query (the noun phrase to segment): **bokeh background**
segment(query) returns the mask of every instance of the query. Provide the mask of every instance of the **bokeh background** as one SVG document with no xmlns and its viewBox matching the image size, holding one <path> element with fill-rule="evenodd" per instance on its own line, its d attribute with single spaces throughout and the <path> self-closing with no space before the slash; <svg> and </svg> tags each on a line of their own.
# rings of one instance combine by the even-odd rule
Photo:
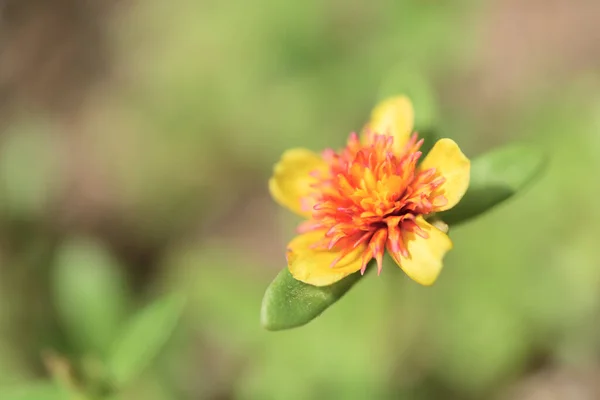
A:
<svg viewBox="0 0 600 400">
<path fill-rule="evenodd" d="M 131 313 L 165 293 L 184 292 L 190 299 L 175 334 L 157 359 L 121 395 L 123 399 L 391 399 L 424 400 L 451 399 L 600 399 L 600 177 L 600 3 L 594 0 L 380 1 L 350 0 L 268 1 L 5 0 L 0 2 L 0 389 L 30 384 L 50 376 L 43 355 L 52 350 L 72 360 L 101 355 Z M 416 117 L 435 116 L 440 134 L 454 138 L 471 158 L 506 143 L 523 142 L 544 150 L 550 161 L 542 178 L 522 194 L 472 222 L 451 231 L 455 246 L 435 287 L 421 288 L 389 264 L 380 277 L 368 276 L 320 318 L 300 329 L 273 333 L 261 329 L 259 315 L 263 291 L 285 263 L 284 250 L 298 220 L 270 200 L 266 185 L 273 165 L 286 148 L 302 146 L 316 150 L 342 145 L 348 133 L 361 127 L 380 95 L 405 87 L 430 91 Z"/>
</svg>

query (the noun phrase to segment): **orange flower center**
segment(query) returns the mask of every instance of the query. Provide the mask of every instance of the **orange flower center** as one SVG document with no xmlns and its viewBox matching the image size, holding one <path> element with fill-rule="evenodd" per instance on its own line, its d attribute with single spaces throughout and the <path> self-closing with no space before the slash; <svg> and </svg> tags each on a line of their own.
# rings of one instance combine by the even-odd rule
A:
<svg viewBox="0 0 600 400">
<path fill-rule="evenodd" d="M 417 134 L 413 135 L 401 153 L 392 151 L 393 136 L 370 134 L 366 143 L 362 143 L 354 132 L 341 152 L 327 150 L 322 154 L 329 167 L 325 173 L 316 171 L 311 174 L 318 181 L 312 186 L 314 190 L 309 197 L 302 199 L 305 207 L 312 207 L 312 219 L 302 224 L 299 229 L 303 232 L 314 230 L 324 230 L 324 239 L 313 246 L 317 249 L 340 250 L 340 255 L 332 264 L 333 268 L 343 257 L 365 243 L 367 248 L 363 254 L 361 273 L 365 271 L 368 262 L 374 257 L 377 261 L 380 273 L 386 245 L 390 252 L 409 257 L 403 233 L 412 232 L 427 239 L 427 234 L 416 224 L 416 216 L 428 214 L 448 202 L 438 188 L 446 181 L 434 169 L 418 170 L 417 163 L 422 154 L 419 150 L 423 140 L 417 141 Z"/>
</svg>

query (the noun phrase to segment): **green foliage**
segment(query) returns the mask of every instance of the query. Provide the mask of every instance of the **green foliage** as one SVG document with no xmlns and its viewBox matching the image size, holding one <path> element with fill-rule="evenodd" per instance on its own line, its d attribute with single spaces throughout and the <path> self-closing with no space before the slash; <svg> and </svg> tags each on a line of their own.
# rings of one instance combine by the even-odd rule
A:
<svg viewBox="0 0 600 400">
<path fill-rule="evenodd" d="M 58 145 L 53 136 L 48 133 L 55 129 L 49 125 L 47 120 L 35 120 L 29 115 L 30 120 L 13 126 L 5 132 L 6 137 L 0 152 L 0 196 L 1 202 L 0 209 L 12 217 L 25 218 L 25 219 L 39 217 L 48 205 L 50 201 L 54 199 L 61 185 L 61 175 L 58 149 Z M 32 168 L 32 160 L 35 160 L 35 168 Z"/>
<path fill-rule="evenodd" d="M 471 169 L 471 178 L 468 190 L 457 206 L 438 215 L 443 220 L 447 223 L 453 225 L 464 222 L 485 212 L 516 194 L 537 178 L 545 165 L 545 156 L 538 150 L 523 146 L 509 146 L 504 148 L 497 149 L 472 160 Z"/>
<path fill-rule="evenodd" d="M 0 397 L 4 400 L 85 400 L 83 399 L 70 396 L 58 385 L 50 381 L 47 382 L 31 383 L 29 385 L 5 390 L 0 389 Z"/>
<path fill-rule="evenodd" d="M 297 327 L 307 323 L 319 315 L 343 296 L 362 276 L 359 271 L 330 286 L 320 287 L 309 285 L 294 279 L 286 267 L 277 276 L 267 289 L 263 299 L 261 311 L 261 324 L 268 330 L 279 330 Z"/>
<path fill-rule="evenodd" d="M 401 64 L 389 72 L 387 77 L 383 81 L 379 94 L 378 99 L 382 99 L 386 97 L 401 94 L 408 96 L 413 104 L 415 113 L 414 130 L 418 132 L 422 138 L 424 133 L 429 132 L 439 127 L 438 120 L 437 100 L 430 82 L 427 77 L 423 72 L 419 72 L 417 68 L 411 68 L 406 65 Z"/>
<path fill-rule="evenodd" d="M 158 300 L 138 313 L 127 323 L 125 328 L 114 342 L 107 357 L 106 368 L 110 380 L 118 389 L 129 383 L 141 373 L 157 355 L 171 336 L 180 318 L 185 303 L 183 298 L 179 295 L 172 295 Z"/>
<path fill-rule="evenodd" d="M 122 267 L 107 251 L 101 244 L 89 239 L 78 238 L 66 241 L 58 251 L 54 271 L 53 281 L 54 297 L 57 309 L 68 332 L 73 341 L 82 352 L 91 352 L 102 356 L 116 335 L 128 308 L 128 295 Z"/>
</svg>

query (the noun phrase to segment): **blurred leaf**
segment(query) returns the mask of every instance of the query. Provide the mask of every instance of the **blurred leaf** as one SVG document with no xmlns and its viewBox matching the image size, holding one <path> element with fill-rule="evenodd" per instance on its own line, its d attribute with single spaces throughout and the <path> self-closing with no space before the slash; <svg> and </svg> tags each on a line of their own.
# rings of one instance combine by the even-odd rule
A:
<svg viewBox="0 0 600 400">
<path fill-rule="evenodd" d="M 4 390 L 0 390 L 0 397 L 4 400 L 67 400 L 76 399 L 66 394 L 58 385 L 53 382 L 49 381 L 47 382 L 41 382 L 31 383 L 27 386 Z"/>
<path fill-rule="evenodd" d="M 385 79 L 379 92 L 379 99 L 402 94 L 408 96 L 411 100 L 413 104 L 415 113 L 414 130 L 418 132 L 422 137 L 424 132 L 428 132 L 435 128 L 437 121 L 437 101 L 428 80 L 427 76 L 416 68 L 411 68 L 405 65 L 400 65 L 393 69 Z"/>
<path fill-rule="evenodd" d="M 9 214 L 21 217 L 25 216 L 29 217 L 39 215 L 55 196 L 61 184 L 60 157 L 58 145 L 51 133 L 52 127 L 48 125 L 46 121 L 29 121 L 13 126 L 6 132 L 0 153 L 0 195 L 2 199 L 2 207 L 6 209 Z M 32 160 L 36 161 L 36 168 L 31 168 Z"/>
<path fill-rule="evenodd" d="M 23 348 L 17 346 L 5 337 L 0 336 L 0 388 L 13 383 L 23 381 L 29 378 L 30 371 L 30 367 L 27 360 L 22 355 Z M 3 296 L 0 289 L 0 302 L 4 307 L 15 306 L 16 300 L 9 301 L 9 296 Z M 8 314 L 5 318 L 0 319 L 0 326 L 6 327 L 10 326 L 9 324 L 14 323 L 14 316 L 12 320 Z"/>
<path fill-rule="evenodd" d="M 267 330 L 284 330 L 304 325 L 314 319 L 343 296 L 362 276 L 359 271 L 330 286 L 318 287 L 295 280 L 286 267 L 276 277 L 266 290 L 263 300 L 261 312 L 261 323 Z"/>
<path fill-rule="evenodd" d="M 433 147 L 436 141 L 441 138 L 437 133 L 438 123 L 438 114 L 437 99 L 426 75 L 417 68 L 404 64 L 394 67 L 385 79 L 379 91 L 378 96 L 379 100 L 388 97 L 402 94 L 408 96 L 413 104 L 415 115 L 414 126 L 414 130 L 424 142 L 420 149 L 423 154 L 427 154 Z"/>
<path fill-rule="evenodd" d="M 142 372 L 142 371 L 160 351 L 172 334 L 183 311 L 184 299 L 178 295 L 170 295 L 154 302 L 135 315 L 121 335 L 113 345 L 107 361 L 107 370 L 114 383 L 120 387 L 128 383 Z"/>
<path fill-rule="evenodd" d="M 419 150 L 425 155 L 427 155 L 431 150 L 434 146 L 437 141 L 442 138 L 434 127 L 430 129 L 426 129 L 418 132 L 419 138 L 424 140 L 422 145 Z M 424 156 L 419 159 L 419 162 L 421 162 L 426 158 Z"/>
<path fill-rule="evenodd" d="M 52 350 L 43 352 L 43 360 L 46 368 L 52 377 L 55 384 L 63 394 L 61 398 L 72 400 L 89 400 L 88 396 L 97 399 L 88 389 L 95 389 L 95 382 L 90 386 L 88 381 L 89 377 L 80 374 L 84 371 L 80 371 L 73 361 L 63 355 L 57 353 Z"/>
<path fill-rule="evenodd" d="M 415 291 L 405 290 L 407 286 L 420 289 L 405 278 L 399 268 L 385 261 L 382 277 L 371 276 L 352 287 L 351 293 L 326 311 L 325 315 L 298 329 L 292 329 L 275 334 L 263 331 L 261 337 L 261 346 L 254 353 L 252 368 L 239 379 L 234 397 L 241 400 L 262 399 L 278 399 L 295 400 L 317 398 L 364 399 L 368 398 L 381 399 L 398 398 L 388 395 L 390 371 L 397 372 L 397 362 L 408 353 L 405 346 L 410 346 L 410 338 L 420 324 L 412 317 L 417 307 L 408 308 L 403 305 L 414 304 L 409 295 Z M 395 319 L 403 322 L 400 330 L 395 329 Z M 366 347 L 365 338 L 378 338 Z M 253 354 L 250 350 L 246 350 L 242 355 Z M 393 295 L 394 303 L 389 302 Z"/>
<path fill-rule="evenodd" d="M 464 222 L 481 214 L 514 195 L 523 189 L 537 177 L 545 166 L 545 157 L 541 152 L 524 146 L 506 146 L 473 159 L 471 165 L 471 179 L 469 187 L 465 195 L 459 204 L 453 208 L 439 214 L 440 218 L 449 224 L 456 224 Z"/>
<path fill-rule="evenodd" d="M 122 269 L 101 244 L 83 239 L 74 239 L 66 242 L 59 250 L 54 273 L 54 296 L 58 311 L 72 338 L 80 347 L 81 351 L 105 351 L 114 339 L 122 322 L 128 303 L 125 278 L 122 274 Z"/>
<path fill-rule="evenodd" d="M 437 375 L 457 389 L 470 394 L 472 398 L 487 398 L 482 393 L 500 379 L 515 376 L 521 371 L 526 360 L 530 338 L 530 332 L 521 317 L 496 295 L 482 286 L 464 290 L 462 294 L 453 293 L 453 299 L 444 298 L 444 311 L 440 311 L 437 319 L 433 321 L 432 332 L 443 332 L 443 334 L 434 335 L 432 345 L 438 357 L 434 368 Z"/>
</svg>

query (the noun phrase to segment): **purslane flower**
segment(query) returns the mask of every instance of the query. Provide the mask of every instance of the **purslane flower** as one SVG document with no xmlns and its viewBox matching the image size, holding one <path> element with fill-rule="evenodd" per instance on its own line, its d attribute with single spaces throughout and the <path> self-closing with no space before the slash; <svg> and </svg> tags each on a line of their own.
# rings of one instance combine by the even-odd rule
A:
<svg viewBox="0 0 600 400">
<path fill-rule="evenodd" d="M 452 139 L 440 139 L 422 161 L 420 149 L 423 142 L 413 131 L 414 111 L 411 101 L 402 95 L 383 100 L 372 112 L 371 117 L 360 136 L 352 132 L 345 147 L 339 151 L 328 149 L 320 155 L 306 149 L 299 148 L 286 151 L 274 169 L 274 174 L 268 185 L 274 200 L 307 219 L 299 227 L 299 234 L 287 245 L 287 261 L 289 270 L 295 279 L 316 286 L 328 286 L 357 271 L 364 273 L 369 262 L 374 258 L 380 274 L 385 250 L 410 278 L 423 285 L 433 285 L 441 270 L 443 257 L 453 247 L 445 225 L 428 222 L 435 213 L 450 209 L 458 203 L 468 188 L 470 175 L 470 162 Z"/>
</svg>

